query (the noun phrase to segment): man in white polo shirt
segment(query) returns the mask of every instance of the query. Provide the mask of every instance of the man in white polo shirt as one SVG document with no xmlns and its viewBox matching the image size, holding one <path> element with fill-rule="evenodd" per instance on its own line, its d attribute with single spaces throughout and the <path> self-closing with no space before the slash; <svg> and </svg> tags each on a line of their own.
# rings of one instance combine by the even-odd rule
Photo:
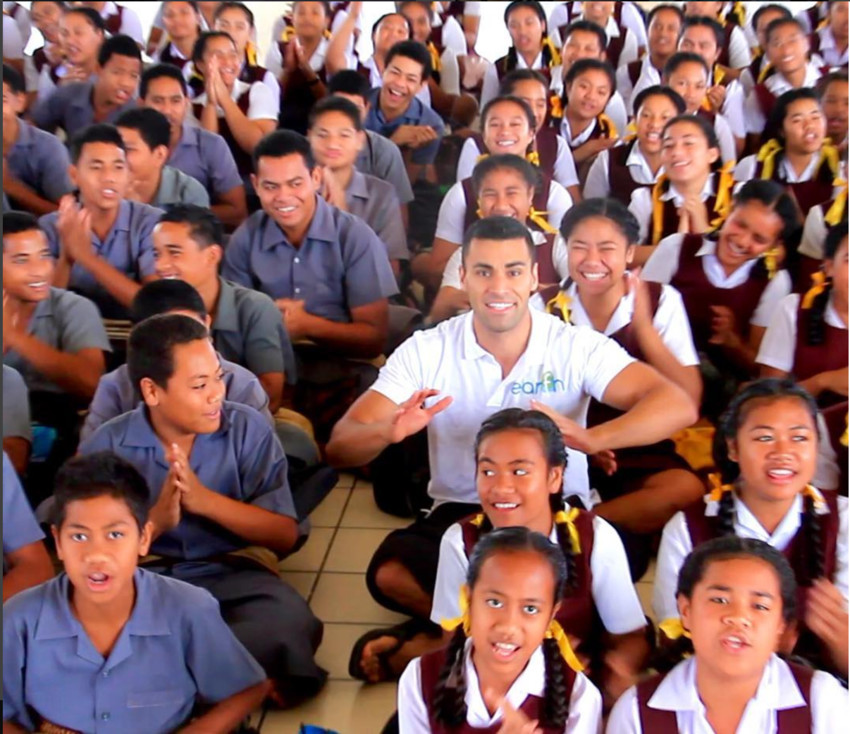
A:
<svg viewBox="0 0 850 734">
<path fill-rule="evenodd" d="M 529 295 L 537 290 L 537 267 L 533 260 L 535 247 L 527 228 L 520 222 L 503 216 L 479 220 L 468 229 L 463 244 L 462 283 L 468 294 L 472 312 L 447 320 L 432 330 L 419 332 L 402 344 L 389 359 L 374 386 L 355 403 L 335 427 L 327 449 L 328 460 L 337 467 L 365 465 L 388 447 L 427 427 L 431 481 L 428 488 L 435 508 L 408 528 L 390 533 L 376 552 L 367 574 L 367 585 L 379 603 L 426 620 L 429 615 L 442 533 L 454 522 L 479 509 L 475 483 L 474 438 L 484 418 L 509 406 L 546 410 L 562 428 L 569 455 L 565 478 L 565 495 L 576 495 L 590 507 L 586 455 L 607 449 L 646 444 L 665 438 L 696 420 L 695 408 L 686 394 L 646 365 L 633 360 L 619 345 L 591 329 L 566 325 L 551 315 L 529 310 Z M 587 430 L 583 425 L 590 396 L 628 413 L 616 420 Z"/>
</svg>

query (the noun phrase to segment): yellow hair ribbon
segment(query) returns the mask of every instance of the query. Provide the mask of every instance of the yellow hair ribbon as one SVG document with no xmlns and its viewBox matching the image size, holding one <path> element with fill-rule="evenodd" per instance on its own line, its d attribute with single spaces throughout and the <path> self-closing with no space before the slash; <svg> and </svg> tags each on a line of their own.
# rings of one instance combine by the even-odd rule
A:
<svg viewBox="0 0 850 734">
<path fill-rule="evenodd" d="M 246 62 L 247 66 L 252 67 L 258 66 L 258 60 L 257 49 L 251 41 L 246 44 L 245 50 Z"/>
<path fill-rule="evenodd" d="M 812 499 L 816 509 L 826 506 L 826 502 L 820 491 L 810 484 L 807 484 L 802 493 L 803 497 Z"/>
<path fill-rule="evenodd" d="M 613 139 L 618 137 L 618 132 L 616 126 L 611 118 L 605 114 L 603 112 L 597 116 L 598 125 L 604 130 L 608 129 L 604 136 L 609 139 Z"/>
<path fill-rule="evenodd" d="M 733 15 L 737 20 L 739 25 L 742 29 L 746 27 L 746 10 L 743 2 L 734 2 L 728 17 Z"/>
<path fill-rule="evenodd" d="M 534 166 L 539 167 L 540 165 L 540 160 L 539 151 L 534 150 L 526 154 L 526 160 Z"/>
<path fill-rule="evenodd" d="M 841 445 L 847 447 L 848 445 L 848 419 L 850 419 L 850 414 L 845 416 L 845 429 L 839 440 Z"/>
<path fill-rule="evenodd" d="M 481 153 L 476 159 L 476 164 L 479 163 L 489 157 L 490 153 Z"/>
<path fill-rule="evenodd" d="M 561 97 L 556 94 L 552 94 L 549 101 L 550 107 L 550 116 L 557 119 L 563 119 L 563 107 Z"/>
<path fill-rule="evenodd" d="M 718 65 L 715 65 L 713 72 L 714 85 L 720 85 L 726 77 L 726 71 Z"/>
<path fill-rule="evenodd" d="M 837 196 L 824 217 L 825 223 L 832 226 L 838 225 L 843 219 L 846 213 L 846 209 L 848 194 L 848 186 L 845 180 L 842 189 Z"/>
<path fill-rule="evenodd" d="M 652 233 L 651 244 L 656 245 L 660 242 L 663 232 L 663 211 L 664 203 L 660 198 L 666 190 L 664 186 L 668 185 L 668 180 L 666 174 L 661 174 L 658 179 L 652 190 L 652 202 L 653 206 L 652 221 Z"/>
<path fill-rule="evenodd" d="M 546 311 L 551 314 L 556 314 L 559 312 L 565 323 L 570 323 L 570 311 L 571 299 L 563 290 L 559 290 L 556 296 L 551 299 L 546 305 Z"/>
<path fill-rule="evenodd" d="M 562 656 L 570 668 L 576 672 L 582 672 L 584 667 L 578 659 L 573 650 L 568 638 L 561 625 L 554 619 L 550 623 L 545 634 L 545 639 L 555 639 Z"/>
<path fill-rule="evenodd" d="M 548 36 L 543 39 L 542 48 L 548 48 L 550 52 L 550 57 L 549 68 L 553 68 L 561 65 L 561 58 L 558 50 Z"/>
<path fill-rule="evenodd" d="M 819 31 L 828 26 L 829 22 L 829 17 L 827 14 L 827 16 L 820 20 L 820 21 L 815 29 L 816 32 Z"/>
<path fill-rule="evenodd" d="M 551 226 L 546 217 L 547 212 L 537 210 L 531 207 L 528 214 L 528 219 L 544 232 L 548 234 L 557 234 L 558 230 Z"/>
<path fill-rule="evenodd" d="M 626 128 L 624 140 L 630 141 L 637 137 L 637 130 L 636 123 L 633 119 L 633 121 L 629 122 Z"/>
<path fill-rule="evenodd" d="M 778 258 L 781 251 L 778 247 L 772 247 L 764 253 L 765 266 L 768 274 L 768 279 L 772 280 L 778 270 Z"/>
<path fill-rule="evenodd" d="M 296 35 L 295 28 L 291 25 L 286 25 L 282 33 L 281 37 L 281 41 L 286 43 L 292 40 Z"/>
<path fill-rule="evenodd" d="M 676 617 L 677 618 L 669 618 L 661 622 L 658 626 L 660 631 L 670 640 L 676 640 L 682 637 L 690 638 L 691 636 L 688 630 L 686 630 L 683 626 L 680 618 Z"/>
<path fill-rule="evenodd" d="M 775 169 L 776 164 L 775 159 L 784 149 L 780 141 L 774 138 L 763 145 L 759 150 L 757 154 L 757 161 L 763 163 L 761 178 L 765 180 L 772 179 Z"/>
<path fill-rule="evenodd" d="M 431 57 L 432 71 L 438 73 L 441 71 L 441 59 L 439 51 L 432 40 L 428 42 L 427 47 Z"/>
<path fill-rule="evenodd" d="M 471 629 L 471 625 L 469 612 L 470 598 L 470 590 L 467 584 L 461 586 L 459 597 L 459 605 L 460 615 L 455 618 L 441 620 L 440 625 L 445 631 L 454 632 L 458 627 L 462 627 L 465 635 L 469 636 Z"/>
<path fill-rule="evenodd" d="M 825 275 L 821 270 L 812 274 L 812 279 L 813 285 L 805 294 L 802 299 L 801 308 L 805 310 L 811 308 L 815 300 L 827 288 L 827 279 Z"/>
<path fill-rule="evenodd" d="M 734 185 L 734 171 L 735 161 L 728 161 L 719 171 L 714 210 L 716 217 L 711 221 L 710 225 L 712 229 L 719 229 L 728 216 L 732 205 L 732 192 Z"/>
<path fill-rule="evenodd" d="M 470 522 L 474 527 L 481 528 L 485 517 L 484 513 L 480 513 L 474 517 Z"/>
<path fill-rule="evenodd" d="M 566 525 L 571 542 L 573 554 L 581 554 L 581 546 L 579 533 L 574 521 L 579 514 L 579 508 L 571 508 L 569 512 L 562 510 L 556 513 L 554 517 L 555 524 Z"/>
<path fill-rule="evenodd" d="M 734 485 L 730 484 L 723 484 L 720 473 L 713 473 L 709 475 L 709 481 L 712 488 L 708 495 L 708 502 L 720 502 L 724 495 L 728 492 L 734 491 Z"/>
</svg>

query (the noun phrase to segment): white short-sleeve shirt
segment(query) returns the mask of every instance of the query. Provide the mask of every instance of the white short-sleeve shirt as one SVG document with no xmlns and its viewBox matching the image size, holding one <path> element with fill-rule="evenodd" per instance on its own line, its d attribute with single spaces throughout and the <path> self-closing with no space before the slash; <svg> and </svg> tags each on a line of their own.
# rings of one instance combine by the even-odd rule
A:
<svg viewBox="0 0 850 734">
<path fill-rule="evenodd" d="M 739 69 L 748 66 L 752 60 L 750 45 L 743 30 L 739 27 L 734 27 L 731 33 L 729 44 L 729 64 L 732 69 Z"/>
<path fill-rule="evenodd" d="M 609 173 L 610 165 L 610 150 L 603 150 L 596 157 L 591 167 L 587 177 L 583 194 L 584 198 L 605 197 L 611 194 Z M 640 148 L 640 144 L 635 144 L 626 160 L 626 165 L 633 180 L 638 183 L 648 185 L 655 184 L 665 170 L 661 166 L 657 173 L 653 173 Z"/>
<path fill-rule="evenodd" d="M 765 128 L 767 120 L 763 113 L 754 89 L 748 95 L 745 102 L 745 116 L 748 134 L 761 134 Z M 764 82 L 768 90 L 777 97 L 793 88 L 781 73 L 777 73 L 768 77 Z M 810 63 L 806 68 L 806 72 L 802 87 L 814 87 L 821 75 L 820 70 Z"/>
<path fill-rule="evenodd" d="M 777 710 L 805 706 L 805 700 L 787 663 L 774 654 L 766 665 L 755 696 L 748 702 L 737 730 L 742 733 L 777 734 Z M 699 661 L 692 657 L 680 663 L 666 676 L 647 703 L 650 708 L 675 712 L 679 734 L 713 734 L 714 730 L 706 717 L 705 707 L 699 696 L 696 683 L 696 668 Z M 836 723 L 847 717 L 847 692 L 833 676 L 823 671 L 815 671 L 811 682 L 810 703 L 812 722 L 811 734 L 829 734 L 836 731 Z M 631 687 L 619 698 L 611 713 L 606 728 L 607 734 L 653 734 L 644 731 L 641 725 L 636 687 Z"/>
<path fill-rule="evenodd" d="M 652 223 L 653 206 L 652 189 L 648 187 L 641 187 L 632 192 L 628 209 L 636 216 L 640 229 L 641 242 L 646 242 L 649 233 L 649 229 Z M 684 197 L 678 190 L 672 180 L 666 191 L 660 197 L 662 201 L 672 200 L 677 209 L 683 205 Z M 708 175 L 701 194 L 701 200 L 705 203 L 715 192 L 714 175 Z"/>
<path fill-rule="evenodd" d="M 504 377 L 497 360 L 477 343 L 473 328 L 473 314 L 469 313 L 452 318 L 429 330 L 415 333 L 390 356 L 371 389 L 399 405 L 418 390 L 429 388 L 438 390 L 441 396 L 453 396 L 453 403 L 433 418 L 428 426 L 429 462 L 431 470 L 429 494 L 437 504 L 445 502 L 478 503 L 475 481 L 474 438 L 483 420 L 505 407 L 528 408 L 533 398 L 583 425 L 590 397 L 602 400 L 610 382 L 634 361 L 618 344 L 591 329 L 567 325 L 553 316 L 531 309 L 531 334 L 525 351 L 509 374 Z M 564 495 L 577 495 L 590 507 L 586 454 L 567 449 L 568 465 L 564 475 Z"/>
<path fill-rule="evenodd" d="M 480 106 L 482 110 L 489 100 L 497 96 L 500 84 L 497 68 L 495 64 L 490 64 L 487 68 L 483 79 Z M 535 70 L 540 70 L 543 66 L 543 55 L 541 51 L 529 67 L 521 54 L 517 54 L 517 69 L 522 69 L 529 68 Z"/>
<path fill-rule="evenodd" d="M 24 58 L 24 42 L 17 24 L 13 18 L 3 14 L 3 58 L 16 60 Z"/>
<path fill-rule="evenodd" d="M 465 229 L 464 223 L 466 215 L 466 203 L 461 182 L 453 184 L 446 194 L 441 204 L 439 211 L 435 237 L 458 244 L 462 242 Z M 555 181 L 551 181 L 547 203 L 547 218 L 549 223 L 553 228 L 558 229 L 564 216 L 572 205 L 572 199 L 570 195 L 562 185 Z"/>
<path fill-rule="evenodd" d="M 428 711 L 422 693 L 420 657 L 410 662 L 399 680 L 398 693 L 399 730 L 401 734 L 431 734 Z M 565 734 L 598 734 L 601 729 L 602 705 L 601 694 L 583 673 L 577 673 L 570 697 L 568 718 L 564 730 Z M 464 677 L 466 684 L 465 701 L 467 709 L 467 724 L 477 729 L 495 728 L 504 716 L 499 709 L 491 716 L 485 704 L 471 654 L 472 639 L 468 639 L 464 651 Z M 545 662 L 541 647 L 537 647 L 531 655 L 524 669 L 510 687 L 505 697 L 509 705 L 517 710 L 529 695 L 543 697 L 545 687 Z"/>
<path fill-rule="evenodd" d="M 136 12 L 129 5 L 129 3 L 125 3 L 122 7 L 121 25 L 117 33 L 131 36 L 138 44 L 143 44 L 145 39 L 140 18 Z M 105 20 L 109 17 L 118 13 L 118 6 L 113 2 L 106 2 L 103 8 L 100 12 L 101 17 Z"/>
<path fill-rule="evenodd" d="M 806 216 L 799 252 L 809 257 L 820 260 L 824 258 L 824 243 L 830 227 L 824 219 L 828 210 L 827 205 L 821 204 L 811 208 Z M 840 193 L 841 189 L 835 188 L 833 199 Z"/>
<path fill-rule="evenodd" d="M 634 107 L 635 101 L 640 92 L 649 87 L 657 85 L 661 85 L 661 71 L 657 69 L 652 65 L 648 53 L 643 60 L 639 76 L 627 99 L 629 115 L 634 115 L 635 112 Z M 621 67 L 618 71 L 618 81 L 622 74 L 630 84 L 630 79 L 628 79 L 628 71 L 626 67 Z"/>
<path fill-rule="evenodd" d="M 614 528 L 602 518 L 594 517 L 593 522 L 594 540 L 590 560 L 592 579 L 591 592 L 595 606 L 607 631 L 612 634 L 627 634 L 645 626 L 646 620 L 630 574 L 628 562 L 623 544 Z M 436 623 L 459 616 L 459 592 L 466 579 L 468 559 L 464 550 L 461 525 L 456 523 L 445 532 L 441 541 L 431 620 Z M 553 527 L 549 537 L 553 543 L 558 544 L 557 530 Z"/>
<path fill-rule="evenodd" d="M 246 117 L 251 120 L 268 119 L 278 120 L 278 107 L 273 92 L 262 82 L 247 83 L 236 79 L 231 95 L 232 101 L 237 101 L 243 95 L 246 90 L 250 89 L 249 105 Z M 205 91 L 195 99 L 195 104 L 206 105 L 206 99 Z M 224 117 L 224 111 L 219 107 L 217 111 L 218 117 Z"/>
<path fill-rule="evenodd" d="M 678 269 L 682 243 L 686 235 L 680 234 L 672 234 L 661 241 L 643 268 L 642 275 L 648 281 L 670 283 Z M 703 269 L 708 280 L 715 288 L 728 289 L 737 287 L 747 280 L 752 269 L 757 263 L 756 259 L 746 262 L 731 274 L 727 276 L 715 253 L 717 243 L 704 238 L 702 246 L 696 256 L 701 258 Z M 787 270 L 779 270 L 769 282 L 762 294 L 758 305 L 750 321 L 752 325 L 766 328 L 781 300 L 791 292 L 791 280 Z"/>
</svg>

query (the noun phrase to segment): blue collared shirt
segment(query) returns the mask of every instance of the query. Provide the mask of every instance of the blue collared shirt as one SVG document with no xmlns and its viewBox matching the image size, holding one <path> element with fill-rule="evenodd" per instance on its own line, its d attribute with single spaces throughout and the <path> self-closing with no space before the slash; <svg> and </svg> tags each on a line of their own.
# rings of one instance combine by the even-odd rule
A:
<svg viewBox="0 0 850 734">
<path fill-rule="evenodd" d="M 345 194 L 348 211 L 366 222 L 386 247 L 388 255 L 392 260 L 410 260 L 410 254 L 398 197 L 392 185 L 371 175 L 366 175 L 355 169 Z"/>
<path fill-rule="evenodd" d="M 70 582 L 66 574 L 20 593 L 4 604 L 3 645 L 3 718 L 31 730 L 37 723 L 32 714 L 69 729 L 100 734 L 159 733 L 171 732 L 187 721 L 197 702 L 216 703 L 265 680 L 264 672 L 223 621 L 217 601 L 206 590 L 137 568 L 134 574 L 136 600 L 130 616 L 106 660 L 97 650 L 69 605 Z"/>
<path fill-rule="evenodd" d="M 239 404 L 225 401 L 222 405 L 221 425 L 216 432 L 196 436 L 189 460 L 190 467 L 205 487 L 227 497 L 289 517 L 296 517 L 287 477 L 287 462 L 281 446 L 267 420 L 254 409 Z M 88 454 L 104 450 L 112 451 L 135 466 L 147 481 L 152 503 L 157 500 L 169 469 L 162 444 L 149 422 L 144 404 L 105 423 L 80 445 L 79 454 Z M 249 544 L 223 528 L 197 516 L 186 512 L 176 528 L 158 537 L 152 544 L 151 552 L 174 559 L 200 561 L 245 547 Z"/>
<path fill-rule="evenodd" d="M 169 157 L 168 165 L 178 169 L 200 182 L 212 197 L 226 193 L 236 187 L 244 184 L 239 173 L 232 153 L 225 140 L 221 136 L 201 128 L 184 124 L 181 138 Z"/>
<path fill-rule="evenodd" d="M 417 98 L 413 98 L 407 110 L 401 115 L 391 121 L 387 120 L 380 108 L 380 88 L 373 91 L 370 101 L 370 106 L 363 126 L 389 139 L 401 125 L 430 126 L 438 133 L 438 138 L 427 145 L 413 151 L 411 159 L 415 164 L 430 164 L 434 162 L 445 130 L 445 125 L 441 117 L 432 109 L 424 104 Z"/>
<path fill-rule="evenodd" d="M 20 373 L 12 367 L 3 364 L 3 397 L 3 438 L 12 437 L 20 437 L 32 444 L 32 429 L 27 386 Z"/>
<path fill-rule="evenodd" d="M 77 132 L 95 122 L 95 113 L 93 100 L 95 80 L 82 81 L 60 86 L 48 97 L 37 104 L 32 113 L 32 120 L 39 127 L 51 133 L 58 127 L 63 129 L 69 139 Z M 132 99 L 120 107 L 114 108 L 102 122 L 113 123 L 123 112 L 136 106 L 136 101 Z"/>
<path fill-rule="evenodd" d="M 37 522 L 27 499 L 16 472 L 6 453 L 3 451 L 3 516 L 2 520 L 3 532 L 4 573 L 5 575 L 5 556 L 25 546 L 43 539 L 44 535 Z"/>
<path fill-rule="evenodd" d="M 26 185 L 42 198 L 57 203 L 62 196 L 71 192 L 73 188 L 67 172 L 70 161 L 67 148 L 53 135 L 37 128 L 19 118 L 19 134 L 8 155 L 7 161 L 12 175 Z"/>
<path fill-rule="evenodd" d="M 311 314 L 342 323 L 351 322 L 351 309 L 379 301 L 398 292 L 385 247 L 370 228 L 360 219 L 331 205 L 317 196 L 316 212 L 300 248 L 293 247 L 280 227 L 264 212 L 255 212 L 233 234 L 226 250 L 221 276 L 247 287 L 262 291 L 275 299 L 287 298 L 304 300 L 306 309 Z"/>
<path fill-rule="evenodd" d="M 97 255 L 131 279 L 138 282 L 155 273 L 152 233 L 162 214 L 162 210 L 138 202 L 123 200 L 120 205 L 118 216 L 105 241 L 101 241 L 96 234 L 92 233 L 92 243 Z M 71 270 L 68 288 L 81 294 L 95 302 L 104 318 L 127 319 L 127 310 L 108 293 L 87 270 L 75 263 Z M 58 211 L 40 217 L 40 224 L 45 231 L 53 257 L 58 257 L 61 250 L 60 239 L 57 227 Z"/>
</svg>

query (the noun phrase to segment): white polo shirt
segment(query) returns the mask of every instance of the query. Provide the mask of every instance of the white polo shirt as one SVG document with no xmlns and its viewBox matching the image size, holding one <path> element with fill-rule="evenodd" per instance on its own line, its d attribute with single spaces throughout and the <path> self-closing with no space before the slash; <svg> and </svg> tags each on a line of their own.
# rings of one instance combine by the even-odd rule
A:
<svg viewBox="0 0 850 734">
<path fill-rule="evenodd" d="M 603 150 L 596 157 L 590 168 L 586 181 L 583 193 L 584 198 L 605 197 L 611 195 L 609 174 L 610 162 L 610 150 Z M 664 171 L 663 166 L 654 175 L 640 148 L 640 144 L 635 144 L 626 159 L 626 165 L 633 180 L 638 183 L 650 185 L 656 183 Z M 626 143 L 619 143 L 617 147 Z"/>
<path fill-rule="evenodd" d="M 611 525 L 601 518 L 593 517 L 594 540 L 590 560 L 592 579 L 591 592 L 594 604 L 607 631 L 612 634 L 625 634 L 639 629 L 647 623 L 630 574 L 628 560 L 620 537 Z M 461 525 L 457 523 L 448 528 L 441 540 L 440 551 L 431 617 L 432 621 L 438 624 L 445 619 L 451 619 L 460 615 L 459 602 L 460 587 L 465 583 L 469 562 L 464 550 Z M 557 530 L 553 527 L 549 537 L 553 543 L 558 544 Z"/>
<path fill-rule="evenodd" d="M 739 733 L 777 734 L 777 710 L 805 706 L 805 700 L 787 663 L 774 654 L 766 665 L 756 694 L 748 703 L 737 729 Z M 696 683 L 696 668 L 698 661 L 692 657 L 680 663 L 666 676 L 648 702 L 650 708 L 675 712 L 679 734 L 713 734 L 714 730 L 706 718 L 705 707 L 699 696 Z M 833 676 L 823 671 L 815 671 L 811 682 L 810 701 L 813 734 L 830 734 L 836 731 L 836 722 L 847 719 L 847 692 Z M 653 734 L 644 731 L 641 725 L 636 687 L 631 687 L 618 700 L 609 717 L 606 732 L 610 734 Z"/>
<path fill-rule="evenodd" d="M 674 234 L 661 240 L 659 244 L 643 268 L 642 277 L 650 282 L 670 283 L 678 270 L 682 244 L 685 234 Z M 730 289 L 739 286 L 749 278 L 751 270 L 757 264 L 757 259 L 749 260 L 731 274 L 727 276 L 715 253 L 716 243 L 704 237 L 702 246 L 696 256 L 701 258 L 704 272 L 710 284 L 718 289 Z M 753 326 L 767 327 L 781 300 L 791 292 L 791 278 L 785 269 L 778 271 L 768 284 L 763 292 L 758 305 L 750 321 Z"/>
<path fill-rule="evenodd" d="M 653 611 L 658 622 L 679 616 L 676 600 L 676 590 L 679 573 L 686 557 L 693 549 L 684 513 L 679 511 L 669 520 L 663 531 L 658 553 L 652 602 Z M 801 494 L 795 497 L 790 508 L 773 533 L 768 533 L 748 507 L 736 494 L 734 498 L 734 532 L 737 537 L 761 540 L 780 551 L 785 550 L 799 530 L 802 505 Z M 836 563 L 833 583 L 846 600 L 848 596 L 847 511 L 839 506 L 839 529 L 836 550 Z M 706 508 L 705 516 L 716 516 L 718 511 L 717 503 L 709 503 Z M 824 506 L 823 512 L 828 513 L 829 509 Z"/>
<path fill-rule="evenodd" d="M 780 303 L 762 340 L 756 362 L 788 373 L 793 372 L 797 335 L 797 317 L 800 300 L 800 295 L 793 293 L 785 297 Z M 827 324 L 838 329 L 847 330 L 847 325 L 842 321 L 834 307 L 831 297 L 824 312 L 824 319 Z"/>
<path fill-rule="evenodd" d="M 410 662 L 399 680 L 398 689 L 398 703 L 399 731 L 403 734 L 430 734 L 431 730 L 428 711 L 422 693 L 420 658 L 416 658 Z M 601 731 L 602 699 L 598 690 L 583 673 L 577 673 L 569 700 L 569 712 L 564 730 L 565 734 L 597 734 Z M 472 640 L 468 638 L 464 651 L 464 679 L 466 684 L 465 701 L 467 709 L 466 724 L 477 729 L 495 729 L 504 716 L 499 709 L 491 716 L 486 707 L 471 654 Z M 510 687 L 505 697 L 511 707 L 518 709 L 529 695 L 543 697 L 545 688 L 545 661 L 541 647 L 537 647 L 531 655 L 524 669 Z"/>
<path fill-rule="evenodd" d="M 438 390 L 441 396 L 428 401 L 434 403 L 443 396 L 453 396 L 452 404 L 433 418 L 428 426 L 429 460 L 431 471 L 429 494 L 437 504 L 447 502 L 478 503 L 475 480 L 474 439 L 483 421 L 495 412 L 508 407 L 528 408 L 534 398 L 584 426 L 590 396 L 601 401 L 610 382 L 634 360 L 616 343 L 591 329 L 566 325 L 553 316 L 531 309 L 531 334 L 525 351 L 507 377 L 502 378 L 502 369 L 494 357 L 480 346 L 474 336 L 472 312 L 446 320 L 431 330 L 417 332 L 400 346 L 389 358 L 371 389 L 400 405 L 416 391 L 429 388 Z M 564 495 L 577 495 L 590 507 L 586 454 L 567 448 L 568 465 L 564 475 Z"/>
<path fill-rule="evenodd" d="M 458 182 L 452 185 L 442 201 L 439 211 L 435 237 L 458 244 L 462 243 L 465 230 L 466 206 L 462 183 Z M 558 229 L 564 216 L 573 203 L 570 195 L 562 185 L 553 180 L 550 184 L 546 210 L 548 223 L 554 228 Z"/>
</svg>

